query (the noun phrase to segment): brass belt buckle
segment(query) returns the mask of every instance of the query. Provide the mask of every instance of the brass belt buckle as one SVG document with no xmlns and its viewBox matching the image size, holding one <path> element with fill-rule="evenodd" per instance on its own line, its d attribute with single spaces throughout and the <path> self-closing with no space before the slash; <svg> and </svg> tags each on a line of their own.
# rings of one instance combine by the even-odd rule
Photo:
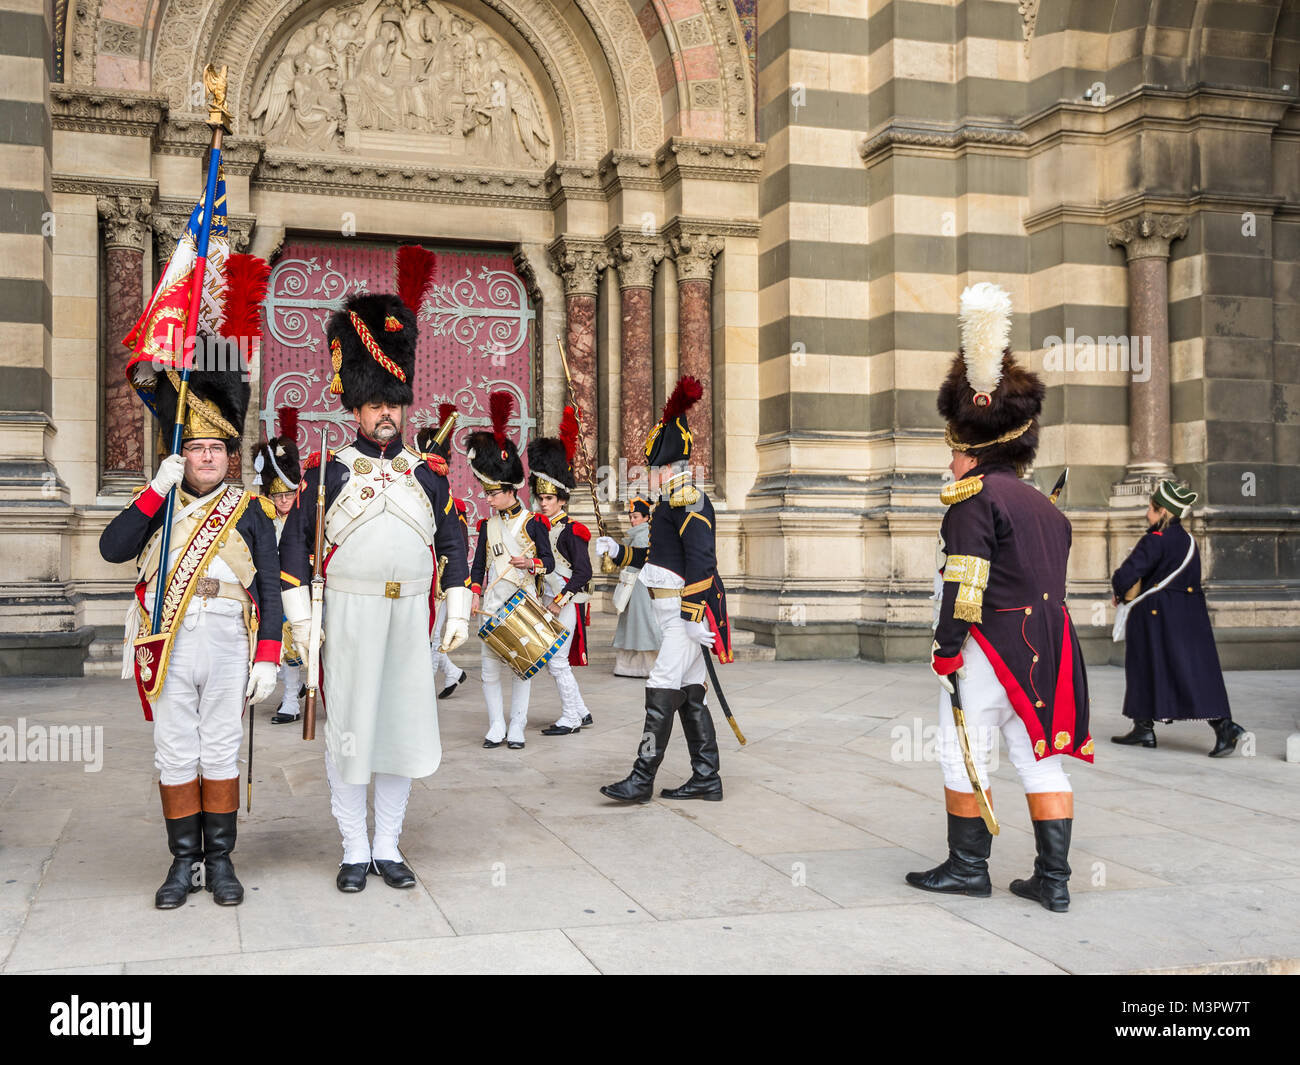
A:
<svg viewBox="0 0 1300 1065">
<path fill-rule="evenodd" d="M 385 597 L 393 599 L 400 598 L 400 592 L 401 586 L 400 582 L 390 581 L 385 583 Z"/>
<path fill-rule="evenodd" d="M 196 594 L 205 599 L 218 596 L 220 592 L 220 583 L 218 579 L 209 577 L 202 577 L 197 580 L 196 587 Z"/>
</svg>

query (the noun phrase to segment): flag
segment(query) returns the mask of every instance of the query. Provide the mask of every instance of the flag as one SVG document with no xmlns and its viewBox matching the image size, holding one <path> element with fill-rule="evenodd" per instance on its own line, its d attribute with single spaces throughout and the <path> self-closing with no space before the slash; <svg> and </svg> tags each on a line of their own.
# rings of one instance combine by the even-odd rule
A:
<svg viewBox="0 0 1300 1065">
<path fill-rule="evenodd" d="M 133 351 L 126 370 L 128 381 L 154 414 L 158 414 L 155 398 L 157 373 L 170 369 L 184 370 L 186 327 L 198 259 L 198 243 L 205 205 L 202 197 L 192 211 L 187 224 L 145 310 L 122 343 Z M 226 193 L 223 170 L 218 165 L 215 204 L 210 231 L 196 337 L 216 336 L 224 316 L 226 261 L 229 255 Z"/>
</svg>

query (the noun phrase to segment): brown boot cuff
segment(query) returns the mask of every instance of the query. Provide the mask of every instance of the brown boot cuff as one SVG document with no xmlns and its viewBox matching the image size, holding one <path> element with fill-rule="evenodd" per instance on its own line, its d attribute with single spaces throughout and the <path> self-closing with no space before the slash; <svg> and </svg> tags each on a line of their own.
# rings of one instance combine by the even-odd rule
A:
<svg viewBox="0 0 1300 1065">
<path fill-rule="evenodd" d="M 223 780 L 215 780 L 204 778 L 202 782 L 202 808 L 205 813 L 231 813 L 238 810 L 239 802 L 239 787 L 240 777 L 236 777 Z"/>
<path fill-rule="evenodd" d="M 981 814 L 977 798 L 974 793 L 960 792 L 945 788 L 945 803 L 946 811 L 956 816 L 968 818 L 980 818 Z M 991 788 L 985 790 L 985 794 L 991 807 Z"/>
<path fill-rule="evenodd" d="M 1032 821 L 1073 819 L 1073 792 L 1049 792 L 1047 793 L 1027 793 L 1026 796 Z"/>
<path fill-rule="evenodd" d="M 168 820 L 184 818 L 201 812 L 200 789 L 200 779 L 196 778 L 180 785 L 165 785 L 160 782 L 159 787 L 164 816 Z"/>
</svg>

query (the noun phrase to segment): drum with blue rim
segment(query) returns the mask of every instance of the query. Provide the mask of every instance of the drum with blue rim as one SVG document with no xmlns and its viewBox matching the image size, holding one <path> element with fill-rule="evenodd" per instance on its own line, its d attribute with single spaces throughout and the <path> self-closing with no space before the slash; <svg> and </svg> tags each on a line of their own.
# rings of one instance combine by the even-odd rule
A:
<svg viewBox="0 0 1300 1065">
<path fill-rule="evenodd" d="M 498 657 L 504 661 L 520 679 L 528 680 L 544 667 L 569 637 L 569 631 L 535 599 L 519 589 L 479 628 L 478 635 Z"/>
</svg>

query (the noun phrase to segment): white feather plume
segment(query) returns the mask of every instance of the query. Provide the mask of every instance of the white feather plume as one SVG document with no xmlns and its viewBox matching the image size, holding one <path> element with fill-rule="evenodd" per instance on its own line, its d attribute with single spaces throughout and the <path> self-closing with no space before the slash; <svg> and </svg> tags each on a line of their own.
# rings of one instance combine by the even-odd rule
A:
<svg viewBox="0 0 1300 1065">
<path fill-rule="evenodd" d="M 992 394 L 1001 380 L 1003 351 L 1008 347 L 1011 325 L 1012 304 L 1009 294 L 998 285 L 988 282 L 981 282 L 965 288 L 961 295 L 959 318 L 967 378 L 975 391 Z"/>
</svg>

